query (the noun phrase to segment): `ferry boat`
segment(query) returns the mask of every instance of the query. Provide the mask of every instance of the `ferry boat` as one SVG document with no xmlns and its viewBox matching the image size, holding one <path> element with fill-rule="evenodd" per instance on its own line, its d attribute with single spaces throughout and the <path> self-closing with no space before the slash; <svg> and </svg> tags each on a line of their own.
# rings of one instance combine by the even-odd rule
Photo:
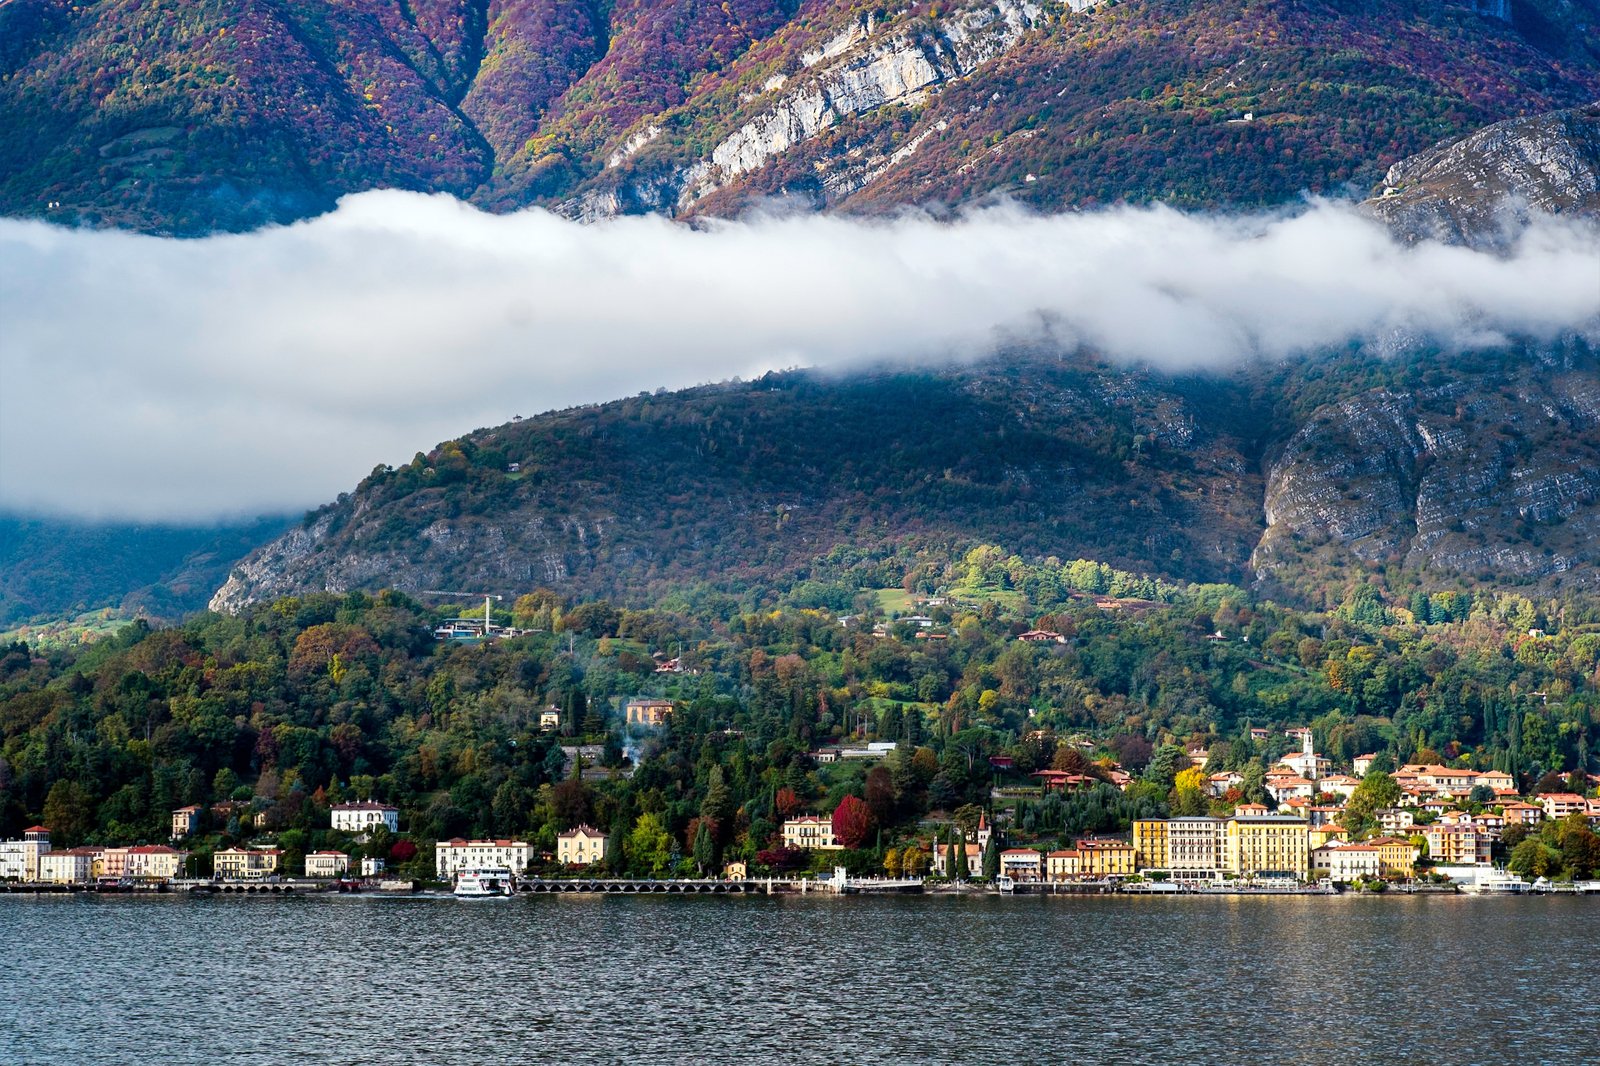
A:
<svg viewBox="0 0 1600 1066">
<path fill-rule="evenodd" d="M 1468 894 L 1479 895 L 1510 895 L 1527 893 L 1532 886 L 1520 877 L 1501 870 L 1488 875 L 1473 883 L 1461 885 L 1462 891 Z"/>
<path fill-rule="evenodd" d="M 486 898 L 509 897 L 515 894 L 515 879 L 512 870 L 503 866 L 461 870 L 457 876 L 454 889 L 454 895 L 461 898 Z"/>
</svg>

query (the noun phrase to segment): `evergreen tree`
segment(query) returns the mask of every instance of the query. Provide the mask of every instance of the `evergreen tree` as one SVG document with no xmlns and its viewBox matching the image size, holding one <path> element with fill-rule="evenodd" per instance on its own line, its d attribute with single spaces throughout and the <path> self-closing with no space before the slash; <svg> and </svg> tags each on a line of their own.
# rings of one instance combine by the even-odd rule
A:
<svg viewBox="0 0 1600 1066">
<path fill-rule="evenodd" d="M 706 820 L 702 819 L 699 823 L 693 844 L 692 853 L 695 864 L 702 875 L 708 875 L 716 866 L 716 845 Z"/>
<path fill-rule="evenodd" d="M 991 833 L 983 855 L 983 876 L 992 881 L 1000 874 L 1000 859 L 998 843 L 998 834 Z"/>
</svg>

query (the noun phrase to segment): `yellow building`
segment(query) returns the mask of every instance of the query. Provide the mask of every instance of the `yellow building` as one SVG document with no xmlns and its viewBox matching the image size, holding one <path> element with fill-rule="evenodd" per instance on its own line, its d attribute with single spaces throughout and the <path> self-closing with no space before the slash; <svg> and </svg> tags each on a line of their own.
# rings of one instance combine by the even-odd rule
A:
<svg viewBox="0 0 1600 1066">
<path fill-rule="evenodd" d="M 1064 881 L 1078 878 L 1082 873 L 1081 853 L 1075 849 L 1050 851 L 1046 856 L 1046 878 L 1050 881 Z"/>
<path fill-rule="evenodd" d="M 277 873 L 280 853 L 277 849 L 255 849 L 229 848 L 215 853 L 213 857 L 213 868 L 214 876 L 225 879 L 258 879 Z"/>
<path fill-rule="evenodd" d="M 1214 880 L 1221 871 L 1225 850 L 1225 821 L 1218 818 L 1200 816 L 1175 818 L 1167 820 L 1138 820 L 1133 823 L 1133 842 L 1138 870 L 1167 870 L 1177 880 Z"/>
<path fill-rule="evenodd" d="M 785 821 L 782 828 L 784 847 L 811 850 L 837 850 L 842 848 L 835 838 L 831 819 L 807 815 Z"/>
<path fill-rule="evenodd" d="M 644 698 L 635 698 L 627 701 L 624 708 L 626 723 L 631 726 L 659 727 L 665 724 L 675 709 L 671 700 Z"/>
<path fill-rule="evenodd" d="M 1309 876 L 1309 826 L 1305 820 L 1280 816 L 1256 816 L 1252 817 L 1236 817 L 1227 821 L 1224 867 L 1235 877 L 1245 879 L 1264 878 L 1294 878 L 1305 881 Z"/>
<path fill-rule="evenodd" d="M 1314 850 L 1330 843 L 1346 842 L 1347 835 L 1342 827 L 1334 823 L 1323 823 L 1322 825 L 1310 827 L 1308 831 L 1310 849 Z"/>
<path fill-rule="evenodd" d="M 1092 878 L 1118 877 L 1131 876 L 1137 872 L 1136 852 L 1132 843 L 1115 840 L 1088 839 L 1078 841 L 1077 846 L 1080 856 L 1082 876 Z"/>
<path fill-rule="evenodd" d="M 1169 821 L 1164 819 L 1140 819 L 1132 822 L 1132 842 L 1136 852 L 1136 862 L 1140 869 L 1165 869 L 1169 868 L 1170 846 Z"/>
<path fill-rule="evenodd" d="M 1379 849 L 1380 875 L 1385 877 L 1410 878 L 1414 876 L 1417 848 L 1409 840 L 1388 836 L 1375 838 L 1366 842 L 1370 846 Z"/>
<path fill-rule="evenodd" d="M 557 861 L 563 865 L 584 866 L 603 861 L 608 838 L 606 834 L 587 825 L 580 825 L 558 835 L 557 842 Z"/>
</svg>

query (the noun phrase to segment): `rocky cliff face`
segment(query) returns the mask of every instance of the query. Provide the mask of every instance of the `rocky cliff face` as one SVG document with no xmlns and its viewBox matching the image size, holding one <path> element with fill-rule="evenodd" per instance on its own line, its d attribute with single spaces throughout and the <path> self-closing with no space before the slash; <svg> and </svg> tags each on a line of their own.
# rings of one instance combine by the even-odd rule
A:
<svg viewBox="0 0 1600 1066">
<path fill-rule="evenodd" d="M 1411 389 L 1375 388 L 1314 409 L 1268 464 L 1264 502 L 1267 527 L 1251 559 L 1258 578 L 1277 577 L 1294 584 L 1297 572 L 1394 564 L 1442 581 L 1458 575 L 1477 580 L 1593 585 L 1600 548 L 1600 382 L 1590 354 L 1517 352 L 1491 374 L 1421 382 Z"/>
<path fill-rule="evenodd" d="M 1600 213 L 1600 102 L 1589 106 L 1503 122 L 1393 164 L 1385 176 L 1382 192 L 1362 206 L 1410 241 L 1432 238 L 1487 248 L 1505 243 L 1534 211 L 1550 214 Z"/>
</svg>

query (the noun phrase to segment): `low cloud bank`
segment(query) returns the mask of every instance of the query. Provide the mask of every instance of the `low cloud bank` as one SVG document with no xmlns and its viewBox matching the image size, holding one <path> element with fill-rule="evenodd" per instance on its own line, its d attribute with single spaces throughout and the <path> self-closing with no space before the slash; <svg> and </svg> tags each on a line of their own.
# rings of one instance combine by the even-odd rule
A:
<svg viewBox="0 0 1600 1066">
<path fill-rule="evenodd" d="M 1181 369 L 1292 355 L 1355 340 L 1407 336 L 1465 348 L 1600 327 L 1600 227 L 1539 220 L 1506 258 L 1437 244 L 1403 247 L 1349 207 L 1318 203 L 1292 215 L 1197 217 L 1159 208 L 1042 217 L 1009 207 L 986 210 L 951 223 L 913 216 L 873 223 L 807 214 L 694 227 L 635 217 L 586 228 L 540 211 L 493 217 L 445 197 L 379 191 L 345 199 L 334 213 L 293 226 L 187 242 L 0 220 L 0 508 L 110 519 L 197 520 L 311 506 L 347 488 L 379 462 L 400 462 L 440 440 L 521 414 L 796 365 L 839 367 L 885 359 L 943 360 L 981 356 L 1013 342 L 1089 346 L 1110 357 Z"/>
</svg>

